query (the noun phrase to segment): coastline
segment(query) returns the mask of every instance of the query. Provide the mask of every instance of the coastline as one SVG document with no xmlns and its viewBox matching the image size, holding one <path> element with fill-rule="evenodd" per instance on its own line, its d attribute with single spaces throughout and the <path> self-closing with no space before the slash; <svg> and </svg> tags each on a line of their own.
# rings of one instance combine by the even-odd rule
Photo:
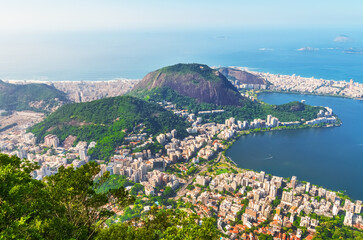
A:
<svg viewBox="0 0 363 240">
<path fill-rule="evenodd" d="M 256 92 L 257 96 L 261 93 L 274 93 L 291 94 L 296 94 L 305 95 L 318 96 L 331 97 L 340 98 L 356 100 L 363 101 L 363 97 L 361 98 L 352 97 L 339 95 L 333 94 L 327 94 L 313 93 L 307 92 L 289 91 L 283 91 L 271 90 L 267 89 L 265 90 L 259 90 Z"/>
<path fill-rule="evenodd" d="M 265 89 L 258 87 L 257 89 L 246 88 L 242 89 L 235 85 L 240 90 L 256 90 L 257 94 L 262 93 L 277 93 L 296 94 L 320 96 L 324 96 L 344 98 L 362 101 L 363 99 L 363 83 L 355 82 L 351 80 L 350 82 L 337 80 L 317 79 L 313 77 L 309 78 L 294 75 L 273 74 L 262 72 L 254 71 L 251 69 L 246 67 L 228 66 L 231 68 L 241 70 L 262 77 L 269 82 Z M 68 85 L 93 85 L 119 83 L 121 82 L 127 85 L 134 85 L 142 79 L 132 79 L 119 77 L 121 78 L 117 78 L 108 80 L 93 80 L 89 81 L 79 80 L 64 80 L 60 81 L 44 80 L 13 80 L 7 79 L 2 81 L 13 84 L 29 84 L 34 83 L 52 85 L 61 90 L 65 90 L 74 94 L 76 94 L 72 90 L 67 90 L 63 84 Z M 360 91 L 359 96 L 332 93 L 314 92 L 324 87 L 331 88 L 330 91 L 337 91 L 341 92 L 345 90 L 348 91 Z M 292 88 L 297 88 L 300 82 L 301 81 L 305 84 L 315 84 L 314 89 L 310 91 L 306 91 L 290 90 Z M 288 90 L 282 90 L 286 88 L 288 88 Z"/>
<path fill-rule="evenodd" d="M 231 66 L 227 68 L 251 74 L 265 81 L 262 85 L 260 82 L 253 83 L 249 82 L 244 82 L 243 80 L 229 79 L 238 90 L 251 90 L 264 91 L 288 93 L 310 94 L 314 95 L 329 96 L 341 97 L 360 100 L 363 100 L 363 83 L 356 82 L 351 79 L 349 81 L 343 80 L 329 80 L 321 78 L 307 77 L 302 77 L 295 74 L 290 75 L 276 74 L 272 74 L 267 72 L 252 71 L 243 67 Z"/>
<path fill-rule="evenodd" d="M 8 83 L 17 84 L 28 84 L 32 83 L 45 84 L 64 83 L 105 83 L 109 82 L 128 81 L 139 81 L 142 79 L 134 79 L 124 78 L 120 77 L 120 78 L 111 79 L 107 80 L 62 80 L 56 81 L 58 80 L 38 80 L 26 79 L 22 80 L 12 79 L 0 79 L 3 81 Z"/>
<path fill-rule="evenodd" d="M 60 91 L 64 92 L 67 96 L 70 101 L 75 102 L 87 102 L 103 98 L 110 97 L 114 97 L 123 95 L 130 91 L 139 81 L 139 79 L 134 80 L 122 78 L 103 81 L 52 81 L 30 80 L 5 80 L 4 82 L 16 85 L 35 84 L 45 84 L 55 88 Z"/>
</svg>

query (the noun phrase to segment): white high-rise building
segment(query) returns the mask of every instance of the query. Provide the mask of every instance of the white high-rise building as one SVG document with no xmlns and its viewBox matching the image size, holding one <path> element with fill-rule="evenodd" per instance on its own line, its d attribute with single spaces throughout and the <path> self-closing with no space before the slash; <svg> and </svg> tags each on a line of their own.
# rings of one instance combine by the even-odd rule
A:
<svg viewBox="0 0 363 240">
<path fill-rule="evenodd" d="M 296 176 L 292 176 L 290 184 L 291 188 L 293 188 L 293 190 L 296 186 L 297 181 L 297 177 Z"/>
<path fill-rule="evenodd" d="M 310 182 L 307 182 L 306 185 L 305 192 L 309 192 L 310 190 Z"/>
<path fill-rule="evenodd" d="M 273 185 L 273 186 L 270 187 L 270 191 L 269 196 L 270 198 L 275 199 L 277 195 L 277 187 Z"/>
<path fill-rule="evenodd" d="M 272 119 L 272 115 L 267 115 L 267 125 L 271 125 Z"/>
<path fill-rule="evenodd" d="M 265 172 L 263 171 L 261 171 L 259 175 L 259 181 L 262 182 L 264 181 L 265 176 Z"/>
<path fill-rule="evenodd" d="M 361 200 L 357 200 L 355 206 L 355 212 L 356 214 L 360 214 L 361 213 L 362 205 L 362 201 Z"/>
<path fill-rule="evenodd" d="M 44 137 L 44 144 L 45 146 L 57 148 L 59 144 L 59 140 L 57 136 L 55 135 L 50 134 Z"/>
<path fill-rule="evenodd" d="M 88 160 L 87 153 L 87 149 L 83 147 L 79 149 L 79 158 L 84 161 L 87 161 Z"/>
</svg>

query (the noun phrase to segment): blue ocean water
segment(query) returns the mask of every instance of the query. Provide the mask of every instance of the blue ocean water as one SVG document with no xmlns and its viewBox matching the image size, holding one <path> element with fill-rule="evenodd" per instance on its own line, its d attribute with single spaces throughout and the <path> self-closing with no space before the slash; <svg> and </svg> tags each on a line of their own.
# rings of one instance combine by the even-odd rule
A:
<svg viewBox="0 0 363 240">
<path fill-rule="evenodd" d="M 343 123 L 340 127 L 328 128 L 318 128 L 267 132 L 254 134 L 242 137 L 227 151 L 227 155 L 231 157 L 240 167 L 259 171 L 263 170 L 274 175 L 286 177 L 296 176 L 301 180 L 309 181 L 314 184 L 334 190 L 345 190 L 348 195 L 355 199 L 363 199 L 363 189 L 361 185 L 363 181 L 363 126 L 362 122 L 363 116 L 363 101 L 332 97 L 292 94 L 267 93 L 259 95 L 260 100 L 273 104 L 279 104 L 296 101 L 306 100 L 307 104 L 319 106 L 329 106 L 341 119 Z"/>
<path fill-rule="evenodd" d="M 259 71 L 286 74 L 295 74 L 303 76 L 340 80 L 354 80 L 363 83 L 363 54 L 357 53 L 363 51 L 363 32 L 358 29 L 251 29 L 216 29 L 217 30 L 183 31 L 146 31 L 142 32 L 132 31 L 124 32 L 120 31 L 106 32 L 71 32 L 33 33 L 13 35 L 9 34 L 5 35 L 0 34 L 0 79 L 33 79 L 56 80 L 107 80 L 115 78 L 141 78 L 149 72 L 164 66 L 181 62 L 186 63 L 194 62 L 207 64 L 211 66 L 244 66 Z M 335 37 L 341 34 L 349 36 L 349 42 L 334 42 Z M 316 51 L 297 51 L 297 49 L 311 46 Z M 352 48 L 356 53 L 345 53 Z"/>
</svg>

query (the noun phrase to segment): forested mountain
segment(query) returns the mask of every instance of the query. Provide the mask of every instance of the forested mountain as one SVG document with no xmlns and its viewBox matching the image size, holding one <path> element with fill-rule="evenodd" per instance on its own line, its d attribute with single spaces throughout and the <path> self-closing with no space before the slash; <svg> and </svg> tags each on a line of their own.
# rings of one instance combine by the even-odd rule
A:
<svg viewBox="0 0 363 240">
<path fill-rule="evenodd" d="M 77 136 L 77 141 L 96 141 L 98 145 L 89 153 L 95 158 L 100 159 L 104 159 L 108 158 L 117 146 L 121 145 L 126 134 L 131 133 L 136 126 L 144 125 L 144 132 L 152 134 L 169 131 L 176 129 L 179 136 L 185 136 L 187 125 L 182 119 L 176 116 L 171 112 L 164 109 L 156 103 L 151 103 L 129 96 L 123 96 L 119 97 L 107 98 L 90 102 L 68 104 L 63 106 L 53 113 L 48 116 L 44 121 L 34 126 L 29 130 L 36 135 L 38 142 L 41 142 L 46 135 L 51 134 L 56 134 L 62 143 L 69 135 Z"/>
<path fill-rule="evenodd" d="M 298 121 L 302 119 L 309 120 L 314 118 L 321 108 L 311 106 L 297 102 L 290 103 L 278 106 L 251 100 L 241 95 L 222 73 L 212 69 L 205 65 L 199 64 L 177 64 L 172 66 L 166 67 L 147 74 L 141 82 L 128 94 L 149 101 L 160 102 L 165 100 L 174 103 L 179 108 L 186 109 L 191 112 L 196 114 L 200 111 L 219 110 L 225 110 L 221 113 L 205 115 L 203 117 L 213 121 L 222 122 L 227 118 L 234 117 L 238 120 L 246 120 L 250 121 L 257 118 L 265 119 L 268 114 L 278 117 L 281 121 Z"/>
<path fill-rule="evenodd" d="M 165 67 L 148 74 L 133 89 L 134 94 L 146 94 L 151 90 L 158 88 L 169 88 L 181 95 L 195 99 L 199 103 L 207 103 L 226 106 L 224 105 L 242 106 L 246 99 L 239 94 L 237 89 L 227 80 L 225 76 L 216 70 L 212 69 L 206 65 L 200 64 L 176 64 L 176 65 Z"/>
<path fill-rule="evenodd" d="M 68 101 L 65 93 L 56 89 L 55 87 L 45 84 L 35 84 L 35 83 L 20 85 L 22 84 L 12 84 L 4 82 L 0 80 L 0 109 L 7 110 L 22 110 L 45 111 L 49 111 L 60 104 Z"/>
</svg>

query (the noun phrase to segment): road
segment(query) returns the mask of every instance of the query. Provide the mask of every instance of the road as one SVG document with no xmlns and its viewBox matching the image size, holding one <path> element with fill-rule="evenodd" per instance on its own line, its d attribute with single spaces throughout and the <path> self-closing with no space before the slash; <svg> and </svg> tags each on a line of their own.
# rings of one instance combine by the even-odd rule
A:
<svg viewBox="0 0 363 240">
<path fill-rule="evenodd" d="M 192 183 L 195 178 L 195 177 L 199 172 L 203 172 L 207 170 L 207 169 L 210 165 L 208 163 L 203 167 L 202 167 L 200 171 L 192 176 L 177 193 L 177 196 L 173 198 L 175 199 L 173 200 L 177 200 L 180 197 L 185 195 L 185 191 L 188 186 Z M 216 163 L 218 163 L 220 160 L 222 156 L 222 152 L 220 152 L 217 159 Z"/>
</svg>

